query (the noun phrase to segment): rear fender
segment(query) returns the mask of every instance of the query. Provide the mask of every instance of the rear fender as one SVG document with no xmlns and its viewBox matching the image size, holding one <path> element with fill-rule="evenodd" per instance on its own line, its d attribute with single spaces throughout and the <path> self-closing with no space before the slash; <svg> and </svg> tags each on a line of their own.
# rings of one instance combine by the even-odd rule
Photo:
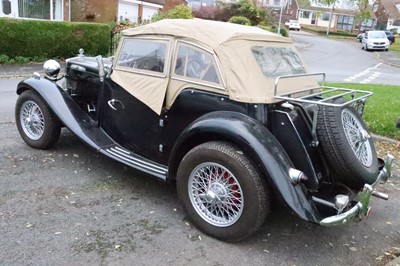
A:
<svg viewBox="0 0 400 266">
<path fill-rule="evenodd" d="M 180 136 L 172 151 L 170 159 L 170 173 L 175 173 L 179 163 L 187 151 L 193 147 L 207 141 L 216 140 L 225 140 L 233 143 L 239 146 L 249 155 L 250 159 L 258 165 L 261 171 L 265 173 L 273 187 L 280 193 L 289 207 L 303 219 L 313 222 L 318 223 L 320 219 L 320 215 L 306 189 L 302 184 L 294 185 L 291 181 L 289 174 L 289 169 L 294 167 L 292 163 L 285 151 L 276 139 L 264 125 L 257 121 L 241 113 L 229 112 L 212 112 L 201 117 L 188 126 Z"/>
</svg>

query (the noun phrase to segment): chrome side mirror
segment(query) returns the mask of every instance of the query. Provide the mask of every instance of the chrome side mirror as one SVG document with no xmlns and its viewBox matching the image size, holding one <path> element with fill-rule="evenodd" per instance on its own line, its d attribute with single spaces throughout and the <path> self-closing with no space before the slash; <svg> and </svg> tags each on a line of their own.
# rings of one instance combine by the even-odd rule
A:
<svg viewBox="0 0 400 266">
<path fill-rule="evenodd" d="M 50 59 L 52 60 L 48 60 L 44 63 L 43 68 L 45 71 L 46 75 L 52 78 L 56 78 L 59 73 L 61 68 L 59 63 L 57 61 Z"/>
</svg>

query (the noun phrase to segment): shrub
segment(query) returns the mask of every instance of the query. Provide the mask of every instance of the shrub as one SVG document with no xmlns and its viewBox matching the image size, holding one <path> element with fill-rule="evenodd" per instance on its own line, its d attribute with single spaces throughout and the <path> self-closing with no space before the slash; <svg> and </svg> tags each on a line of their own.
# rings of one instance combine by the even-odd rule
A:
<svg viewBox="0 0 400 266">
<path fill-rule="evenodd" d="M 10 59 L 7 55 L 1 54 L 0 55 L 0 64 L 8 63 Z"/>
<path fill-rule="evenodd" d="M 23 61 L 22 57 L 59 57 L 66 58 L 77 54 L 80 47 L 85 49 L 85 54 L 92 55 L 107 55 L 109 50 L 110 40 L 110 28 L 107 24 L 87 23 L 55 22 L 56 21 L 22 20 L 0 18 L 0 31 L 2 35 L 0 39 L 0 53 L 14 59 L 16 61 Z"/>
<path fill-rule="evenodd" d="M 189 19 L 193 18 L 192 10 L 189 6 L 181 4 L 176 6 L 172 9 L 165 12 L 163 11 L 159 11 L 153 16 L 152 20 L 153 22 L 158 21 L 164 19 Z"/>
<path fill-rule="evenodd" d="M 243 25 L 247 25 L 250 26 L 251 24 L 250 20 L 247 18 L 243 16 L 234 16 L 229 19 L 230 24 L 231 23 L 239 24 Z"/>
<path fill-rule="evenodd" d="M 277 33 L 277 28 L 273 26 L 272 27 L 270 26 L 265 26 L 265 25 L 260 23 L 260 24 L 256 26 L 258 27 L 267 31 L 268 31 L 272 32 Z M 288 33 L 287 29 L 283 28 L 280 29 L 280 34 L 285 37 L 288 37 Z"/>
</svg>

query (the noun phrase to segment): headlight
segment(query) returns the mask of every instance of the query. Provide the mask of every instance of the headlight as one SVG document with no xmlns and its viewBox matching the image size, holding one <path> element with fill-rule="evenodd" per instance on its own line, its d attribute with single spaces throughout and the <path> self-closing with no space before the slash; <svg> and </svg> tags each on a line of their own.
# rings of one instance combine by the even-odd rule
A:
<svg viewBox="0 0 400 266">
<path fill-rule="evenodd" d="M 43 68 L 45 71 L 46 75 L 50 76 L 48 77 L 53 77 L 53 78 L 57 77 L 57 76 L 60 71 L 60 65 L 57 61 L 53 60 L 47 60 L 44 64 Z"/>
</svg>

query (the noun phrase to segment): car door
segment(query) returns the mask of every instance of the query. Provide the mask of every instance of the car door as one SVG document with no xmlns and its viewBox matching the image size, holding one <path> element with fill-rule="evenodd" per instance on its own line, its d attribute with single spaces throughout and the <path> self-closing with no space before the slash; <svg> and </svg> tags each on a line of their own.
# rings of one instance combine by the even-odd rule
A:
<svg viewBox="0 0 400 266">
<path fill-rule="evenodd" d="M 107 80 L 104 90 L 103 99 L 101 121 L 101 126 L 116 142 L 130 151 L 155 161 L 157 161 L 160 154 L 159 148 L 161 135 L 160 117 L 164 100 L 168 79 L 167 75 L 169 66 L 170 50 L 170 40 L 166 39 L 136 37 L 138 38 L 125 38 L 117 54 L 111 79 Z"/>
</svg>

